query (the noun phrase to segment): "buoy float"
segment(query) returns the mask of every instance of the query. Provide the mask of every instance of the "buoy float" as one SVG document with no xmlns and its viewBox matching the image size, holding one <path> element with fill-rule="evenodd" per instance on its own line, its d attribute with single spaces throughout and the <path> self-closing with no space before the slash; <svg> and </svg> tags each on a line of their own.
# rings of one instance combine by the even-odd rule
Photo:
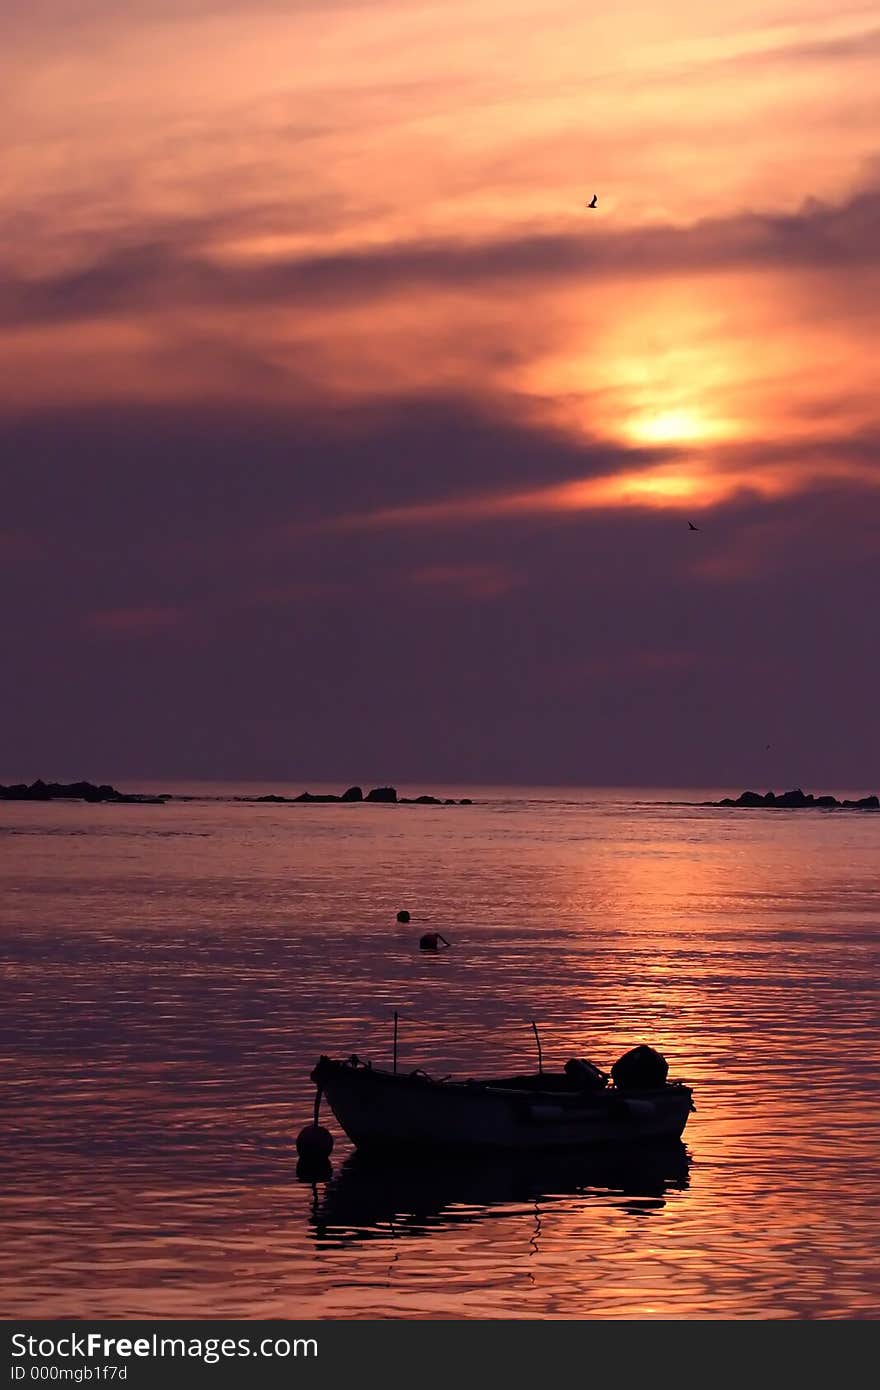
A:
<svg viewBox="0 0 880 1390">
<path fill-rule="evenodd" d="M 320 1107 L 323 1093 L 320 1085 L 316 1091 L 312 1123 L 304 1127 L 297 1136 L 296 1148 L 303 1167 L 313 1167 L 325 1165 L 333 1148 L 333 1137 L 330 1131 L 319 1123 Z"/>
<path fill-rule="evenodd" d="M 297 1153 L 304 1162 L 316 1163 L 327 1159 L 332 1151 L 334 1142 L 331 1132 L 325 1127 L 316 1123 L 312 1123 L 301 1130 L 296 1139 L 296 1145 Z"/>
<path fill-rule="evenodd" d="M 420 939 L 419 944 L 420 951 L 437 951 L 441 943 L 448 947 L 450 943 L 438 932 L 432 932 L 424 934 Z"/>
<path fill-rule="evenodd" d="M 409 923 L 411 919 L 409 911 L 405 910 L 400 910 L 397 914 L 397 922 L 404 924 Z"/>
</svg>

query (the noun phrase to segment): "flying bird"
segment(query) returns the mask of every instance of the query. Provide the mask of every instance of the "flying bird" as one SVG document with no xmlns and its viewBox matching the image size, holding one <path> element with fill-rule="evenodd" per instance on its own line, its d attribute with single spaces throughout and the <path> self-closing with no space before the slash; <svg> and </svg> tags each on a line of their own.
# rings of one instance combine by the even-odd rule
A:
<svg viewBox="0 0 880 1390">
<path fill-rule="evenodd" d="M 701 530 L 695 524 L 688 520 L 688 526 L 690 531 L 695 532 Z"/>
<path fill-rule="evenodd" d="M 597 194 L 594 193 L 591 201 L 586 204 L 587 207 L 593 209 L 597 207 Z"/>
</svg>

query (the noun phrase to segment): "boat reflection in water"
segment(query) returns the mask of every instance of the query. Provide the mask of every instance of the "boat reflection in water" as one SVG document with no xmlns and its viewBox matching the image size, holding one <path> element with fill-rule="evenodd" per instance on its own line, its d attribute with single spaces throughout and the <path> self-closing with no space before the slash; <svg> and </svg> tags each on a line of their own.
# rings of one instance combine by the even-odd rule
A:
<svg viewBox="0 0 880 1390">
<path fill-rule="evenodd" d="M 666 1140 L 649 1145 L 609 1147 L 591 1152 L 481 1154 L 422 1160 L 414 1166 L 411 1159 L 355 1153 L 327 1180 L 322 1193 L 315 1182 L 309 1223 L 318 1244 L 344 1245 L 379 1239 L 423 1236 L 440 1228 L 474 1224 L 485 1218 L 516 1217 L 573 1197 L 600 1198 L 633 1215 L 644 1217 L 664 1208 L 668 1191 L 685 1191 L 689 1180 L 689 1156 L 681 1140 Z"/>
</svg>

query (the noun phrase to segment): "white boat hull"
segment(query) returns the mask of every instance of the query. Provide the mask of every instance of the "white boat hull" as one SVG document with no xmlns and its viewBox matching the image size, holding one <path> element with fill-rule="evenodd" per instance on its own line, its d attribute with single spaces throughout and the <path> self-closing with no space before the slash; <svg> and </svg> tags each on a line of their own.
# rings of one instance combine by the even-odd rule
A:
<svg viewBox="0 0 880 1390">
<path fill-rule="evenodd" d="M 401 1146 L 508 1149 L 561 1149 L 638 1140 L 681 1137 L 692 1107 L 691 1089 L 681 1084 L 671 1084 L 655 1090 L 623 1093 L 612 1089 L 594 1092 L 528 1091 L 491 1084 L 435 1082 L 420 1076 L 403 1076 L 321 1059 L 313 1075 L 343 1130 L 358 1148 Z"/>
</svg>

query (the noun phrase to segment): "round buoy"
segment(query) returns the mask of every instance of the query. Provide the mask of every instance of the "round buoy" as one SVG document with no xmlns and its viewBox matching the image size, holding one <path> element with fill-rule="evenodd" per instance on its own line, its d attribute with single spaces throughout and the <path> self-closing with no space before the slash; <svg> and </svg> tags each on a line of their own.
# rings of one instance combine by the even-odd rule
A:
<svg viewBox="0 0 880 1390">
<path fill-rule="evenodd" d="M 303 1128 L 298 1135 L 296 1141 L 296 1149 L 303 1162 L 317 1163 L 328 1158 L 333 1148 L 333 1137 L 330 1131 L 323 1126 L 313 1123 Z"/>
<path fill-rule="evenodd" d="M 409 923 L 411 919 L 409 911 L 405 910 L 400 910 L 397 914 L 397 922 L 404 924 Z"/>
<path fill-rule="evenodd" d="M 424 934 L 420 939 L 419 944 L 420 951 L 438 951 L 441 945 L 448 947 L 450 943 L 439 932 L 432 932 Z"/>
</svg>

